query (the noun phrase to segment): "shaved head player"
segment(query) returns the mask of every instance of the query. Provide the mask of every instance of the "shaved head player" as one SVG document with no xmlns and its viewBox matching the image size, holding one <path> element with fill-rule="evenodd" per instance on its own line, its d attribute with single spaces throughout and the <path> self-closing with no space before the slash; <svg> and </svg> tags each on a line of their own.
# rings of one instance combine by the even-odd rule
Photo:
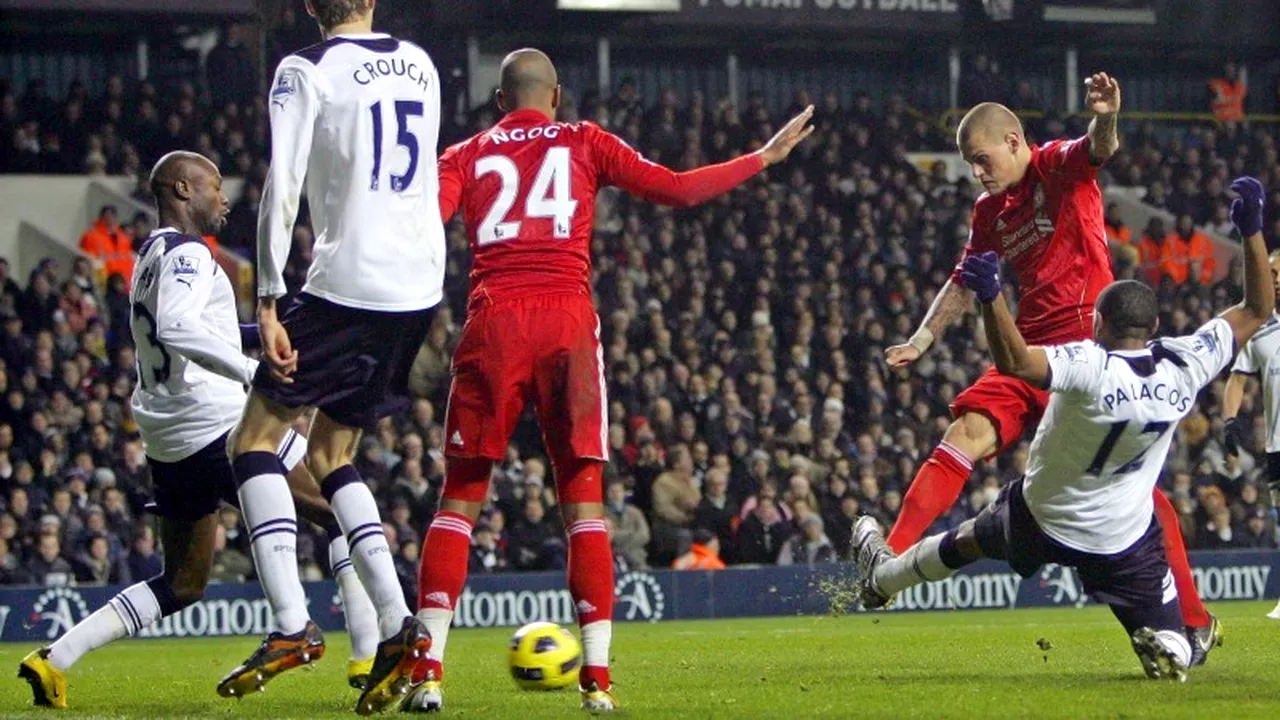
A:
<svg viewBox="0 0 1280 720">
<path fill-rule="evenodd" d="M 792 120 L 761 150 L 718 165 L 678 173 L 648 161 L 616 137 L 590 122 L 564 123 L 554 121 L 561 94 L 555 67 L 543 52 L 528 48 L 511 53 L 502 63 L 498 104 L 507 114 L 495 127 L 446 150 L 440 162 L 440 207 L 445 220 L 461 207 L 474 258 L 467 321 L 453 359 L 453 381 L 446 420 L 447 471 L 441 504 L 424 540 L 419 582 L 420 618 L 432 635 L 434 648 L 413 679 L 425 682 L 405 704 L 408 709 L 431 711 L 441 708 L 444 652 L 453 609 L 465 583 L 472 529 L 486 497 L 492 464 L 504 456 L 509 436 L 529 399 L 535 407 L 553 469 L 568 540 L 568 585 L 577 611 L 585 653 L 579 678 L 583 707 L 597 712 L 615 709 L 608 666 L 614 586 L 611 550 L 603 516 L 602 473 L 607 457 L 606 383 L 599 320 L 592 303 L 590 249 L 597 191 L 609 184 L 656 203 L 687 207 L 712 199 L 787 157 L 792 148 L 809 134 L 810 107 Z"/>
<path fill-rule="evenodd" d="M 1088 79 L 1087 105 L 1095 115 L 1085 137 L 1036 146 L 1028 144 L 1017 116 L 997 103 L 979 103 L 964 116 L 956 133 L 959 150 L 986 192 L 976 201 L 965 256 L 993 250 L 1015 271 L 1022 292 L 1017 326 L 1029 344 L 1051 345 L 1090 339 L 1096 297 L 1113 279 L 1104 227 L 1101 191 L 1096 181 L 1097 170 L 1119 147 L 1117 127 L 1121 96 L 1118 82 L 1103 72 Z M 954 503 L 970 475 L 974 463 L 1009 448 L 1041 420 L 1049 394 L 1014 377 L 1003 376 L 993 367 L 956 398 L 951 407 L 955 420 L 910 485 L 887 543 L 896 552 L 906 551 Z M 1210 648 L 1220 642 L 1218 624 L 1201 603 L 1189 567 L 1175 509 L 1159 489 L 1154 490 L 1154 500 L 1186 625 L 1195 637 L 1196 661 L 1201 663 Z M 908 343 L 888 348 L 887 359 L 891 367 L 904 367 L 917 359 L 964 311 L 971 295 L 961 284 L 959 264 Z"/>
</svg>

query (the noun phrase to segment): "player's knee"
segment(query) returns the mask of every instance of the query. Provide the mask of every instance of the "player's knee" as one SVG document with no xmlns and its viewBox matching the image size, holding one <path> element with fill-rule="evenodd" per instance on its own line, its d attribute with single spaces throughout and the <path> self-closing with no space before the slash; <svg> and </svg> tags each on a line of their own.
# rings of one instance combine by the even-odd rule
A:
<svg viewBox="0 0 1280 720">
<path fill-rule="evenodd" d="M 471 507 L 477 504 L 483 504 L 488 494 L 490 476 L 494 462 L 486 458 L 459 458 L 449 457 L 446 464 L 446 476 L 441 498 L 441 510 L 470 514 Z"/>
<path fill-rule="evenodd" d="M 161 615 L 166 617 L 176 613 L 203 599 L 207 581 L 180 573 L 172 577 L 162 574 L 146 582 L 156 599 L 161 611 Z"/>
<path fill-rule="evenodd" d="M 561 504 L 561 510 L 565 526 L 584 520 L 598 519 L 604 517 L 604 507 L 602 502 L 567 502 Z"/>
<path fill-rule="evenodd" d="M 968 412 L 956 419 L 949 427 L 944 438 L 947 443 L 967 454 L 971 460 L 977 460 L 990 454 L 996 450 L 998 439 L 995 426 L 990 419 L 980 413 Z"/>
</svg>

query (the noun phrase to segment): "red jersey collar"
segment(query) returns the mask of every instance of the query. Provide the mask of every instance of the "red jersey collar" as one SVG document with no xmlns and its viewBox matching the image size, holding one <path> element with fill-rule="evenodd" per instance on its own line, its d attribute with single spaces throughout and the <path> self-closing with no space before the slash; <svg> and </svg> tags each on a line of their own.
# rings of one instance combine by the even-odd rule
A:
<svg viewBox="0 0 1280 720">
<path fill-rule="evenodd" d="M 523 124 L 529 122 L 552 122 L 553 120 L 539 110 L 530 108 L 523 108 L 509 112 L 497 123 L 504 126 L 518 124 Z"/>
</svg>

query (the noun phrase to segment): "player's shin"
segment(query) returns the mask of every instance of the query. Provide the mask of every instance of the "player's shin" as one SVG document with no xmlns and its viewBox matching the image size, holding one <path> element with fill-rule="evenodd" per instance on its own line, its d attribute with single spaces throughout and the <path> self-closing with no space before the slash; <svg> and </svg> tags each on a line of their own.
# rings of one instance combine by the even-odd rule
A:
<svg viewBox="0 0 1280 720">
<path fill-rule="evenodd" d="M 455 605 L 466 581 L 473 523 L 466 514 L 443 509 L 436 514 L 425 536 L 419 567 L 419 605 L 417 616 L 431 634 L 433 641 L 430 657 L 433 662 L 422 669 L 434 672 L 436 681 L 442 679 L 446 643 Z"/>
<path fill-rule="evenodd" d="M 614 577 L 612 551 L 601 504 L 603 462 L 591 460 L 580 460 L 573 463 L 560 463 L 557 468 L 559 492 L 564 507 L 568 545 L 568 583 L 570 594 L 575 604 L 583 645 L 583 663 L 579 681 L 580 687 L 607 690 L 611 687 L 609 665 L 614 595 Z"/>
<path fill-rule="evenodd" d="M 1162 530 L 1162 542 L 1174 580 L 1178 595 L 1178 600 L 1184 624 L 1189 627 L 1200 628 L 1210 625 L 1211 621 L 1209 614 L 1200 597 L 1191 570 L 1181 530 L 1178 513 L 1162 490 L 1155 488 L 1153 495 L 1155 514 Z"/>
<path fill-rule="evenodd" d="M 346 538 L 336 523 L 325 529 L 330 539 L 329 550 L 330 566 L 341 596 L 346 624 L 352 643 L 351 660 L 361 661 L 373 658 L 379 638 L 379 631 L 376 611 L 356 572 L 349 555 Z"/>
<path fill-rule="evenodd" d="M 938 445 L 917 473 L 903 500 L 901 512 L 887 539 L 889 547 L 895 552 L 901 554 L 924 534 L 936 519 L 949 510 L 959 496 L 972 472 L 972 463 L 964 452 L 944 441 Z"/>
<path fill-rule="evenodd" d="M 388 542 L 385 535 L 376 503 L 369 488 L 363 482 L 355 468 L 345 464 L 331 473 L 321 481 L 321 491 L 331 506 L 341 528 L 346 536 L 351 560 L 358 575 L 377 611 L 381 640 L 388 639 L 400 631 L 404 619 L 410 614 L 399 584 Z"/>
<path fill-rule="evenodd" d="M 181 610 L 184 606 L 175 596 L 163 575 L 128 587 L 84 620 L 77 624 L 50 646 L 49 662 L 60 670 L 67 670 L 85 654 L 127 636 L 134 636 L 160 618 Z"/>
<path fill-rule="evenodd" d="M 278 628 L 284 635 L 292 635 L 303 631 L 309 619 L 305 595 L 298 570 L 296 553 L 297 523 L 293 498 L 285 478 L 285 469 L 276 455 L 270 452 L 252 451 L 237 456 L 232 463 L 238 487 L 238 495 L 250 537 L 251 550 L 263 590 L 272 606 Z"/>
<path fill-rule="evenodd" d="M 441 509 L 434 517 L 424 537 L 418 575 L 418 617 L 431 634 L 433 642 L 428 661 L 419 665 L 415 672 L 414 681 L 425 680 L 429 671 L 437 681 L 443 679 L 443 661 L 454 608 L 466 582 L 474 517 L 478 515 L 487 494 L 492 461 L 486 458 L 449 457 L 446 464 L 446 473 Z"/>
<path fill-rule="evenodd" d="M 878 565 L 874 573 L 874 582 L 877 589 L 887 597 L 919 584 L 944 579 L 951 576 L 958 569 L 969 563 L 957 549 L 957 529 L 946 533 L 932 536 L 912 546 L 901 554 Z"/>
</svg>

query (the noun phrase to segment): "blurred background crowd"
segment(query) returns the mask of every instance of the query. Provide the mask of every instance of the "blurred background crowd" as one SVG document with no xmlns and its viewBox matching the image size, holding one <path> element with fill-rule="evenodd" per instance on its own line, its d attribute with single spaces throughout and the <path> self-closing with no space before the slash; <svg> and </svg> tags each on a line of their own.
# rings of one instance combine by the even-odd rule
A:
<svg viewBox="0 0 1280 720">
<path fill-rule="evenodd" d="M 976 185 L 909 162 L 907 153 L 950 150 L 953 143 L 934 118 L 895 95 L 875 104 L 867 94 L 845 103 L 815 87 L 776 107 L 751 94 L 739 108 L 725 99 L 667 90 L 646 98 L 625 78 L 610 97 L 568 89 L 560 120 L 593 119 L 657 161 L 682 169 L 719 161 L 756 148 L 793 112 L 813 101 L 818 131 L 787 162 L 707 205 L 685 211 L 659 208 L 611 191 L 600 196 L 592 268 L 608 371 L 611 458 L 606 475 L 607 512 L 620 568 L 829 563 L 842 557 L 854 517 L 867 512 L 892 525 L 911 479 L 950 421 L 948 403 L 990 364 L 972 313 L 945 335 L 923 359 L 905 371 L 888 369 L 882 351 L 909 336 L 949 274 L 966 240 Z M 126 287 L 134 250 L 151 230 L 150 219 L 106 208 L 81 241 L 88 257 L 67 268 L 48 261 L 24 278 L 0 265 L 0 583 L 128 583 L 155 574 L 161 563 L 148 519 L 149 471 L 128 403 L 135 375 Z M 265 103 L 254 84 L 181 80 L 163 86 L 111 77 L 99 88 L 76 82 L 65 96 L 49 97 L 41 82 L 0 87 L 0 172 L 143 175 L 160 153 L 179 148 L 197 150 L 246 183 L 218 246 L 252 257 L 261 188 L 269 153 Z M 1141 278 L 1160 289 L 1162 333 L 1182 335 L 1240 298 L 1238 265 L 1216 284 L 1211 246 L 1203 230 L 1227 232 L 1228 179 L 1248 172 L 1270 187 L 1268 241 L 1280 241 L 1280 161 L 1272 128 L 1228 121 L 1160 125 L 1125 122 L 1122 148 L 1100 177 L 1173 214 L 1177 221 L 1130 228 L 1107 212 L 1116 276 Z M 459 222 L 449 225 L 448 299 L 413 367 L 414 409 L 367 432 L 357 466 L 376 493 L 407 589 L 415 582 L 419 542 L 435 508 L 444 471 L 443 418 L 451 353 L 463 322 L 470 254 Z M 1264 427 L 1257 384 L 1251 380 L 1241 417 L 1252 431 L 1239 458 L 1226 458 L 1220 441 L 1222 380 L 1203 392 L 1196 410 L 1181 424 L 1161 484 L 1180 512 L 1191 548 L 1275 548 L 1278 534 L 1262 480 Z M 473 539 L 473 573 L 561 568 L 566 560 L 552 478 L 530 413 L 513 436 L 506 458 L 494 471 L 490 501 Z M 1045 114 L 1030 87 L 994 72 L 982 57 L 967 68 L 963 88 L 975 98 L 999 97 L 1027 113 L 1027 131 L 1033 142 L 1083 134 L 1083 122 Z M 938 531 L 972 516 L 1027 467 L 1026 441 L 1004 456 L 978 464 L 958 505 L 935 526 Z M 215 581 L 252 577 L 247 540 L 235 510 L 227 508 L 218 535 Z M 210 77 L 247 77 L 254 60 L 229 31 L 208 57 Z M 308 579 L 327 575 L 323 533 L 300 536 L 298 557 Z M 451 120 L 442 135 L 451 141 L 492 125 L 499 113 L 489 104 Z M 287 276 L 294 291 L 304 280 L 313 240 L 303 211 Z M 293 41 L 281 31 L 276 56 Z"/>
</svg>

